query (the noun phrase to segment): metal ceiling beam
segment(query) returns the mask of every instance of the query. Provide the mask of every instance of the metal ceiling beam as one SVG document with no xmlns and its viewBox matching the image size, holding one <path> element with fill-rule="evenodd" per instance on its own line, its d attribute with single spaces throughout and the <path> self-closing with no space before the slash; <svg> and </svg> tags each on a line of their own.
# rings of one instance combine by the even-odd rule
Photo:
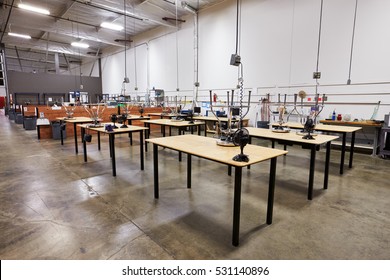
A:
<svg viewBox="0 0 390 280">
<path fill-rule="evenodd" d="M 63 17 L 73 6 L 76 3 L 82 4 L 88 6 L 114 13 L 120 15 L 128 17 L 142 21 L 145 19 L 151 22 L 161 25 L 171 27 L 176 27 L 175 25 L 164 22 L 157 20 L 145 17 L 141 18 L 141 17 L 134 16 L 120 11 L 107 8 L 101 5 L 84 2 L 77 0 L 71 0 L 72 4 L 67 5 L 67 6 L 63 11 L 60 16 L 50 15 L 46 15 L 52 18 L 56 21 L 62 20 L 94 28 L 94 29 L 99 30 L 101 26 L 98 26 L 91 24 L 68 18 Z M 114 46 L 121 47 L 121 45 L 114 42 L 108 41 L 107 40 L 101 41 L 103 40 L 95 41 L 100 42 L 105 44 Z M 14 5 L 14 1 L 10 4 L 4 3 L 3 5 L 11 8 L 10 13 L 13 8 L 21 9 Z M 47 31 L 43 31 L 40 36 L 33 39 L 41 40 L 47 33 Z M 82 38 L 87 40 L 91 40 L 91 38 Z M 67 44 L 68 43 L 56 42 L 55 43 Z M 3 32 L 2 38 L 4 34 Z M 168 1 L 167 2 L 172 3 Z"/>
<path fill-rule="evenodd" d="M 11 8 L 8 14 L 4 29 L 5 31 L 7 28 L 7 27 L 10 17 L 12 11 L 13 3 L 14 5 L 14 0 L 13 0 L 11 4 Z M 5 33 L 6 32 L 3 32 L 1 37 L 0 40 L 0 45 L 2 42 L 3 37 Z M 4 2 L 3 5 L 6 5 Z"/>
<path fill-rule="evenodd" d="M 45 41 L 46 44 L 51 43 L 53 43 L 63 45 L 69 46 L 69 43 L 65 43 L 63 42 L 40 38 L 36 37 L 33 37 L 31 38 L 37 41 Z M 93 57 L 96 55 L 89 55 L 81 53 L 81 56 L 88 57 Z M 119 47 L 123 47 L 122 46 L 121 44 L 115 44 L 115 46 Z M 77 53 L 72 54 L 75 56 L 76 56 L 80 55 Z M 91 48 L 90 49 L 90 50 L 95 52 L 95 49 Z M 9 44 L 7 45 L 11 45 L 13 44 Z M 54 52 L 56 51 L 52 51 L 50 52 Z M 29 49 L 31 49 L 30 47 Z M 45 53 L 46 55 L 46 52 Z"/>
<path fill-rule="evenodd" d="M 15 49 L 17 57 L 21 71 L 23 72 L 23 68 L 22 65 L 18 51 L 17 47 L 15 45 Z"/>
<path fill-rule="evenodd" d="M 171 28 L 176 26 L 172 25 L 171 25 L 161 21 L 145 16 L 140 16 L 133 13 L 133 15 L 129 14 L 128 12 L 126 13 L 123 12 L 118 9 L 119 10 L 114 9 L 110 9 L 110 8 L 104 5 L 100 4 L 93 4 L 90 2 L 83 2 L 79 0 L 72 0 L 72 1 L 89 6 L 100 9 L 120 15 L 128 17 L 142 21 L 146 20 L 163 26 L 171 27 Z M 143 3 L 139 4 L 142 5 Z"/>
<path fill-rule="evenodd" d="M 62 17 L 66 15 L 70 9 L 74 6 L 76 2 L 72 1 L 73 2 L 67 2 L 67 4 L 65 4 L 65 6 L 63 10 L 59 13 L 59 16 Z"/>
<path fill-rule="evenodd" d="M 34 62 L 41 63 L 41 64 L 45 63 L 45 62 L 39 59 L 30 58 L 26 58 L 15 56 L 6 55 L 8 60 L 12 59 L 19 60 L 19 64 L 21 61 L 25 61 Z M 48 60 L 47 63 L 50 64 L 55 64 L 55 61 Z M 61 63 L 60 62 L 60 67 L 65 67 L 66 65 L 67 64 Z M 10 62 L 9 60 L 8 62 Z M 19 65 L 20 67 L 20 64 Z"/>
<path fill-rule="evenodd" d="M 108 8 L 103 5 L 99 4 L 94 4 L 90 2 L 85 2 L 78 0 L 71 0 L 74 2 L 88 6 L 90 6 L 99 9 L 114 13 L 120 15 L 129 17 L 133 19 L 136 19 L 142 21 L 144 20 L 144 18 L 131 15 L 126 14 L 123 12 L 117 10 L 111 9 Z"/>
<path fill-rule="evenodd" d="M 68 69 L 70 66 L 69 62 L 65 54 L 64 52 L 63 55 L 66 62 Z"/>
<path fill-rule="evenodd" d="M 75 3 L 73 2 L 67 2 L 66 7 L 60 12 L 59 17 L 63 18 L 62 17 L 70 10 L 68 9 L 71 9 Z M 39 36 L 41 39 L 48 33 L 47 31 L 43 31 L 41 35 Z M 55 20 L 58 21 L 58 19 Z"/>
<path fill-rule="evenodd" d="M 41 52 L 33 50 L 29 51 L 31 50 L 26 49 L 24 50 L 19 47 L 19 52 L 26 52 L 30 54 L 32 53 L 33 54 L 45 55 L 45 52 Z M 14 48 L 7 47 L 4 49 L 10 50 L 14 50 Z M 52 55 L 54 54 L 49 54 Z"/>
<path fill-rule="evenodd" d="M 67 18 L 64 18 L 60 16 L 51 15 L 51 14 L 49 15 L 40 15 L 43 16 L 50 17 L 55 19 L 56 20 L 62 20 L 71 22 L 76 23 L 87 26 L 95 28 L 98 28 L 98 26 L 83 22 L 80 21 Z M 9 4 L 5 4 L 7 3 L 3 4 L 3 5 L 8 7 L 20 9 L 18 6 L 14 6 L 13 3 Z M 71 0 L 73 1 L 75 0 Z"/>
</svg>

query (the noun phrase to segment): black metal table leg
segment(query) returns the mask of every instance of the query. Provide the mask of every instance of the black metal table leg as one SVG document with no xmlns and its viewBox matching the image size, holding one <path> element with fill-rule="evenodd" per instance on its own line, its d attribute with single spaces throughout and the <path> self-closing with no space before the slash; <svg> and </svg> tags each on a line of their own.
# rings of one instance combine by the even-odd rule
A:
<svg viewBox="0 0 390 280">
<path fill-rule="evenodd" d="M 308 192 L 308 200 L 312 200 L 313 194 L 314 175 L 315 169 L 315 164 L 316 150 L 316 146 L 314 145 L 313 144 L 311 148 L 310 165 L 309 179 Z"/>
<path fill-rule="evenodd" d="M 40 139 L 40 125 L 37 125 L 36 127 L 37 131 L 37 135 L 39 141 Z"/>
<path fill-rule="evenodd" d="M 191 154 L 187 154 L 187 188 L 191 188 L 191 184 L 192 168 L 192 158 Z"/>
<path fill-rule="evenodd" d="M 182 160 L 182 153 L 183 152 L 179 151 L 179 162 L 183 161 Z M 184 135 L 184 132 L 179 126 L 178 131 L 178 135 L 181 135 L 182 132 L 182 130 Z M 169 126 L 169 136 L 171 136 L 171 126 Z"/>
<path fill-rule="evenodd" d="M 144 146 L 143 148 L 144 143 L 143 134 L 143 130 L 142 130 L 138 133 L 140 133 L 140 158 L 141 170 L 144 170 Z"/>
<path fill-rule="evenodd" d="M 130 144 L 131 146 L 133 143 L 132 132 L 129 132 Z M 132 125 L 132 120 L 130 119 L 128 119 L 128 125 Z"/>
<path fill-rule="evenodd" d="M 253 137 L 249 136 L 248 144 L 251 144 L 252 142 L 252 138 Z M 251 167 L 251 165 L 248 165 L 247 167 L 248 171 Z"/>
<path fill-rule="evenodd" d="M 84 162 L 87 162 L 87 152 L 86 141 L 84 140 L 82 141 L 83 145 L 83 150 L 84 158 Z M 84 135 L 85 133 L 85 129 L 83 126 L 81 129 L 81 134 Z"/>
<path fill-rule="evenodd" d="M 97 134 L 98 140 L 98 150 L 101 150 L 101 144 L 100 137 L 100 133 L 98 130 Z"/>
<path fill-rule="evenodd" d="M 331 147 L 331 143 L 329 140 L 326 145 L 326 157 L 325 164 L 324 181 L 324 189 L 327 189 L 328 187 L 329 168 L 330 156 Z"/>
<path fill-rule="evenodd" d="M 112 146 L 111 139 L 109 136 L 109 148 L 110 158 L 112 158 Z"/>
<path fill-rule="evenodd" d="M 154 196 L 157 200 L 159 197 L 159 180 L 158 163 L 158 146 L 157 144 L 153 144 L 153 160 L 154 178 Z"/>
<path fill-rule="evenodd" d="M 344 131 L 342 138 L 341 156 L 340 169 L 340 174 L 343 174 L 344 167 L 344 163 L 346 147 L 346 134 Z"/>
<path fill-rule="evenodd" d="M 237 167 L 236 165 L 235 169 L 235 173 L 234 192 L 234 199 L 233 220 L 233 228 L 232 245 L 234 246 L 238 246 L 239 244 L 239 237 L 240 217 L 240 213 L 241 193 L 241 189 L 242 171 L 242 167 Z"/>
<path fill-rule="evenodd" d="M 232 172 L 232 166 L 230 165 L 228 165 L 228 176 L 231 176 Z"/>
<path fill-rule="evenodd" d="M 349 168 L 352 168 L 353 162 L 354 147 L 355 141 L 355 132 L 352 132 L 352 135 L 350 147 L 350 155 L 349 164 Z"/>
<path fill-rule="evenodd" d="M 75 153 L 78 154 L 78 147 L 77 132 L 77 124 L 75 123 L 73 123 L 74 127 L 74 132 L 75 148 Z"/>
<path fill-rule="evenodd" d="M 144 123 L 144 127 L 145 127 L 149 129 L 145 130 L 145 139 L 149 139 L 150 137 L 150 124 Z M 148 142 L 145 141 L 145 152 L 149 151 L 148 150 Z"/>
<path fill-rule="evenodd" d="M 112 170 L 113 176 L 116 176 L 116 168 L 115 151 L 115 134 L 113 133 L 109 133 L 110 148 L 111 152 L 112 162 Z"/>
<path fill-rule="evenodd" d="M 276 176 L 276 169 L 277 159 L 276 157 L 271 159 L 270 165 L 269 184 L 268 198 L 267 209 L 267 215 L 266 222 L 268 225 L 272 224 L 273 216 L 273 211 L 274 195 Z"/>
<path fill-rule="evenodd" d="M 63 123 L 64 122 L 60 121 L 60 133 L 61 145 L 64 145 L 63 132 L 62 127 Z"/>
</svg>

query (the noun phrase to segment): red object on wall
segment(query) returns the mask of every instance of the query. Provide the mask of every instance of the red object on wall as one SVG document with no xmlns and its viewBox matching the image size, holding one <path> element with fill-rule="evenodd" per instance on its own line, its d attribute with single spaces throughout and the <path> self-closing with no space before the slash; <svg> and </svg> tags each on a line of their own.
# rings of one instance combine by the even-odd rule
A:
<svg viewBox="0 0 390 280">
<path fill-rule="evenodd" d="M 0 96 L 0 109 L 3 109 L 5 106 L 5 97 L 4 96 Z"/>
</svg>

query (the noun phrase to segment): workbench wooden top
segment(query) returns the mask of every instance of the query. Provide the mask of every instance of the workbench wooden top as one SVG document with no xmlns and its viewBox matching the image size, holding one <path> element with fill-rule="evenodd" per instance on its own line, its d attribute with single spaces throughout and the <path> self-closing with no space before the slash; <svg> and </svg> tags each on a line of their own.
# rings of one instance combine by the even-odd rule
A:
<svg viewBox="0 0 390 280">
<path fill-rule="evenodd" d="M 338 125 L 353 126 L 372 127 L 381 127 L 382 125 L 382 124 L 371 120 L 357 121 L 345 121 L 327 120 L 320 120 L 320 123 L 330 125 Z"/>
<path fill-rule="evenodd" d="M 128 115 L 127 118 L 127 120 L 148 120 L 151 118 L 148 116 L 142 116 L 142 117 L 139 115 Z"/>
<path fill-rule="evenodd" d="M 193 116 L 194 121 L 195 120 L 208 121 L 220 121 L 227 122 L 229 119 L 226 117 L 220 117 L 218 118 L 214 116 Z M 235 122 L 239 121 L 239 118 L 235 118 L 237 119 L 233 119 L 231 120 Z M 247 121 L 249 120 L 248 118 L 244 118 L 243 121 Z"/>
<path fill-rule="evenodd" d="M 103 133 L 107 133 L 107 134 L 111 133 L 116 134 L 132 132 L 137 132 L 145 130 L 148 130 L 148 128 L 140 126 L 138 126 L 128 125 L 127 128 L 120 128 L 121 124 L 116 123 L 116 125 L 119 127 L 111 131 L 106 131 L 105 129 L 105 125 L 108 124 L 113 125 L 113 123 L 101 123 L 102 126 L 100 127 L 94 127 L 89 124 L 80 124 L 76 126 L 80 127 L 94 131 Z"/>
<path fill-rule="evenodd" d="M 241 167 L 246 166 L 260 162 L 286 154 L 288 152 L 282 150 L 263 147 L 255 145 L 246 145 L 243 151 L 249 158 L 249 162 L 238 162 L 233 160 L 233 157 L 240 153 L 240 146 L 231 147 L 221 146 L 217 145 L 215 138 L 201 136 L 189 134 L 184 135 L 149 139 L 145 140 L 160 146 L 172 149 L 193 155 L 219 162 L 225 164 Z"/>
<path fill-rule="evenodd" d="M 206 123 L 198 121 L 197 121 L 191 124 L 189 121 L 176 121 L 169 119 L 155 119 L 151 120 L 142 120 L 141 122 L 152 124 L 163 125 L 178 127 L 183 127 L 194 126 L 203 125 Z"/>
<path fill-rule="evenodd" d="M 71 118 L 63 117 L 58 117 L 55 119 L 71 123 L 81 123 L 85 122 L 85 123 L 94 121 L 89 117 L 75 117 Z"/>
<path fill-rule="evenodd" d="M 162 117 L 160 116 L 165 117 L 177 117 L 175 116 L 184 117 L 188 115 L 181 114 L 167 113 L 160 112 L 162 113 L 148 113 L 149 116 L 158 116 Z"/>
<path fill-rule="evenodd" d="M 314 136 L 313 135 L 314 139 L 303 139 L 302 136 L 293 131 L 287 132 L 275 132 L 269 129 L 249 127 L 245 127 L 249 132 L 250 136 L 278 140 L 282 140 L 301 143 L 305 143 L 310 144 L 319 145 L 338 139 L 339 137 L 337 136 L 318 134 Z"/>
<path fill-rule="evenodd" d="M 321 124 L 316 124 L 314 130 L 328 132 L 344 133 L 348 133 L 355 132 L 362 129 L 362 127 L 353 126 L 337 125 L 327 125 L 320 123 Z M 296 122 L 288 122 L 283 124 L 283 126 L 285 126 L 296 129 L 303 129 L 304 126 L 300 123 Z M 271 125 L 274 126 L 280 126 L 277 122 Z"/>
</svg>

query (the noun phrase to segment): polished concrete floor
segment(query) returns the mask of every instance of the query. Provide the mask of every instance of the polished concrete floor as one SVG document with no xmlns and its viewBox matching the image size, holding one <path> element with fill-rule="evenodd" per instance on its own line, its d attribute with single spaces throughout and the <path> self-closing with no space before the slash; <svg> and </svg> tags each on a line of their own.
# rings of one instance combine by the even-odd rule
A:
<svg viewBox="0 0 390 280">
<path fill-rule="evenodd" d="M 112 177 L 110 158 L 107 146 L 107 137 L 102 137 L 102 151 L 97 151 L 96 136 L 88 146 L 88 163 L 84 163 L 81 145 L 79 154 L 75 155 L 73 138 L 66 139 L 63 147 L 58 140 L 37 140 L 36 131 L 27 131 L 3 115 L 0 118 L 0 259 L 390 259 L 390 186 L 389 179 L 390 161 L 363 154 L 355 154 L 353 169 L 346 168 L 344 176 L 338 175 L 340 151 L 332 149 L 329 183 L 329 190 L 323 190 L 324 150 L 318 153 L 313 201 L 307 201 L 309 152 L 297 147 L 289 147 L 289 155 L 278 159 L 273 225 L 265 225 L 269 163 L 265 162 L 243 171 L 240 238 L 240 247 L 231 246 L 233 178 L 228 176 L 226 166 L 193 157 L 193 176 L 192 189 L 186 189 L 186 161 L 178 162 L 177 153 L 169 150 L 160 150 L 160 199 L 153 199 L 153 159 L 151 150 L 145 154 L 145 170 L 141 172 L 139 164 L 139 144 L 136 140 L 130 148 L 127 136 L 117 137 L 117 177 Z"/>
</svg>

